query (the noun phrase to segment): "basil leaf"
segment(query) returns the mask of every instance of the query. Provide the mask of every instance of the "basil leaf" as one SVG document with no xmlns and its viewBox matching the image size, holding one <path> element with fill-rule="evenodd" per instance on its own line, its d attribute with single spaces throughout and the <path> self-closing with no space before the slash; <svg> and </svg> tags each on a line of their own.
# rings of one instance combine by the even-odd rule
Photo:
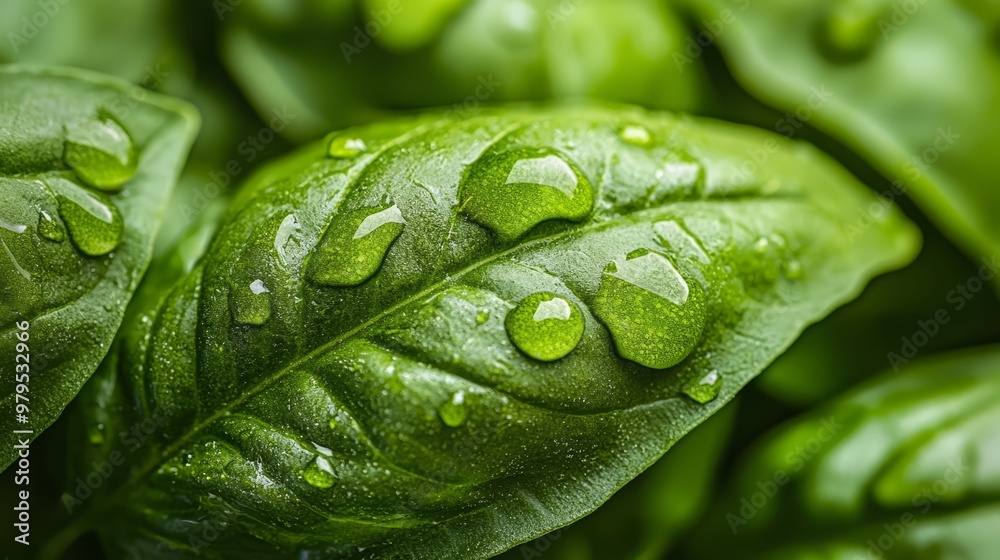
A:
<svg viewBox="0 0 1000 560">
<path fill-rule="evenodd" d="M 723 502 L 720 515 L 700 540 L 699 554 L 688 557 L 717 558 L 722 550 L 736 551 L 745 558 L 869 558 L 902 559 L 933 557 L 975 560 L 994 558 L 1000 543 L 1000 537 L 995 530 L 1000 514 L 1000 468 L 993 458 L 997 445 L 997 426 L 1000 419 L 1000 348 L 991 346 L 936 357 L 913 364 L 897 374 L 887 374 L 837 400 L 794 421 L 763 440 L 744 463 L 730 497 Z M 779 489 L 775 482 L 780 472 L 785 481 Z"/>
<path fill-rule="evenodd" d="M 149 262 L 153 238 L 166 200 L 193 139 L 198 116 L 184 103 L 152 94 L 142 101 L 131 96 L 130 84 L 80 71 L 0 67 L 0 232 L 0 360 L 18 372 L 2 378 L 2 466 L 15 460 L 17 441 L 35 437 L 57 418 L 107 353 L 128 302 Z M 30 430 L 31 434 L 14 434 L 12 430 Z"/>
<path fill-rule="evenodd" d="M 299 116 L 280 132 L 294 140 L 313 139 L 332 129 L 386 117 L 389 111 L 443 105 L 462 117 L 477 115 L 485 104 L 496 102 L 588 97 L 674 110 L 695 110 L 708 93 L 702 61 L 684 54 L 690 36 L 670 7 L 659 0 L 589 0 L 580 3 L 561 0 L 498 0 L 487 2 L 464 0 L 350 0 L 338 3 L 301 2 L 289 5 L 248 1 L 245 7 L 225 14 L 221 53 L 228 68 L 266 122 L 280 109 Z"/>
<path fill-rule="evenodd" d="M 76 423 L 79 430 L 108 430 L 80 460 L 89 466 L 119 449 L 125 463 L 89 499 L 70 489 L 64 501 L 84 512 L 57 543 L 90 526 L 114 549 L 127 554 L 284 555 L 307 550 L 324 557 L 487 557 L 586 515 L 719 408 L 792 341 L 805 325 L 856 294 L 871 275 L 908 262 L 917 248 L 916 230 L 897 212 L 888 212 L 852 243 L 842 226 L 865 200 L 863 187 L 817 151 L 752 129 L 624 108 L 511 109 L 467 119 L 426 117 L 343 131 L 262 171 L 239 191 L 204 257 L 126 332 L 117 369 L 88 385 L 89 421 Z M 747 167 L 747 150 L 768 149 L 766 161 Z M 109 511 L 131 522 L 107 526 Z"/>
<path fill-rule="evenodd" d="M 1000 260 L 995 263 L 988 259 L 973 263 L 927 223 L 922 250 L 916 259 L 906 268 L 875 279 L 860 297 L 832 313 L 826 319 L 806 329 L 793 345 L 762 373 L 755 382 L 756 387 L 782 401 L 804 408 L 836 396 L 863 380 L 874 377 L 889 368 L 896 372 L 920 357 L 1000 340 L 1000 324 L 994 319 L 1000 315 L 1000 301 L 986 278 L 1000 270 Z"/>
<path fill-rule="evenodd" d="M 978 21 L 956 2 L 919 2 L 905 7 L 888 0 L 859 4 L 852 2 L 821 2 L 686 0 L 694 11 L 717 27 L 713 34 L 736 79 L 755 96 L 789 114 L 778 123 L 778 131 L 792 136 L 805 121 L 858 151 L 895 184 L 886 194 L 891 200 L 908 192 L 936 224 L 975 258 L 996 255 L 1000 246 L 1000 223 L 995 218 L 995 209 L 1000 207 L 1000 192 L 991 185 L 995 172 L 992 149 L 1000 139 L 996 127 L 986 125 L 1000 119 L 1000 100 L 990 93 L 1000 87 L 1000 62 L 994 42 L 996 20 Z M 725 10 L 727 23 L 718 20 Z"/>
<path fill-rule="evenodd" d="M 595 512 L 571 525 L 514 548 L 500 556 L 497 560 L 526 560 L 544 558 L 551 560 L 596 560 L 610 558 L 640 560 L 654 560 L 663 558 L 685 532 L 696 524 L 710 502 L 715 478 L 735 421 L 736 403 L 722 409 L 679 441 L 668 453 L 619 491 Z"/>
</svg>

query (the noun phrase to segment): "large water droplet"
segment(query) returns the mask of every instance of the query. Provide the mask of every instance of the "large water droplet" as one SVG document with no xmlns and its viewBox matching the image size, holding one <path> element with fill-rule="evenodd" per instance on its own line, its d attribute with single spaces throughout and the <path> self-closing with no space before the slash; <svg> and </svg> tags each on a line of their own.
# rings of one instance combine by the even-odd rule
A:
<svg viewBox="0 0 1000 560">
<path fill-rule="evenodd" d="M 706 264 L 711 261 L 701 244 L 689 231 L 676 221 L 672 220 L 657 222 L 654 226 L 654 232 L 660 237 L 660 244 L 681 254 L 693 256 L 697 260 Z"/>
<path fill-rule="evenodd" d="M 552 219 L 581 220 L 589 214 L 593 206 L 594 188 L 580 170 L 553 149 L 516 148 L 506 151 L 485 155 L 475 162 L 461 185 L 459 194 L 463 213 L 472 220 L 495 231 L 504 242 L 517 239 L 541 222 Z"/>
<path fill-rule="evenodd" d="M 294 214 L 288 214 L 283 220 L 278 229 L 275 236 L 274 245 L 277 254 L 282 263 L 286 265 L 288 264 L 286 253 L 287 246 L 295 233 L 302 227 Z"/>
<path fill-rule="evenodd" d="M 465 393 L 461 390 L 452 395 L 450 399 L 441 405 L 438 411 L 440 417 L 444 424 L 450 427 L 456 428 L 462 426 L 466 421 L 468 416 L 468 412 L 465 401 Z"/>
<path fill-rule="evenodd" d="M 336 480 L 336 475 L 327 458 L 321 456 L 317 456 L 314 461 L 304 470 L 303 475 L 304 479 L 312 486 L 323 489 L 332 487 Z"/>
<path fill-rule="evenodd" d="M 271 317 L 271 293 L 261 279 L 252 282 L 247 286 L 237 286 L 230 290 L 229 297 L 230 309 L 233 320 L 238 323 L 250 325 L 262 325 Z"/>
<path fill-rule="evenodd" d="M 641 125 L 634 124 L 630 124 L 621 127 L 618 133 L 622 140 L 637 146 L 645 147 L 651 144 L 652 137 L 648 129 Z"/>
<path fill-rule="evenodd" d="M 65 231 L 60 222 L 47 211 L 43 210 L 39 214 L 38 233 L 44 238 L 56 242 L 62 242 L 65 238 Z"/>
<path fill-rule="evenodd" d="M 67 129 L 64 154 L 65 161 L 87 185 L 104 190 L 117 190 L 136 173 L 137 155 L 131 138 L 125 129 L 110 114 L 102 113 L 99 118 L 80 122 Z"/>
<path fill-rule="evenodd" d="M 343 159 L 352 158 L 363 152 L 367 149 L 366 143 L 361 139 L 348 136 L 337 136 L 331 140 L 328 151 L 328 155 L 333 158 Z"/>
<path fill-rule="evenodd" d="M 335 217 L 312 257 L 309 274 L 312 281 L 329 286 L 352 286 L 360 284 L 375 274 L 381 265 L 390 247 L 402 232 L 406 222 L 397 206 L 370 208 L 353 211 L 342 217 Z"/>
<path fill-rule="evenodd" d="M 46 184 L 55 192 L 59 206 L 59 214 L 66 225 L 72 242 L 82 253 L 92 256 L 103 256 L 115 249 L 121 241 L 124 233 L 124 222 L 116 206 L 101 195 L 90 192 L 67 180 L 58 178 L 46 180 Z"/>
<path fill-rule="evenodd" d="M 722 384 L 722 380 L 717 370 L 713 369 L 702 378 L 688 382 L 683 388 L 683 393 L 696 402 L 703 404 L 707 403 L 715 399 L 720 392 Z"/>
<path fill-rule="evenodd" d="M 665 256 L 647 249 L 640 249 L 629 254 L 624 261 L 610 263 L 605 269 L 594 304 L 595 314 L 607 325 L 619 353 L 625 358 L 651 368 L 662 369 L 675 365 L 688 356 L 700 340 L 706 322 L 706 305 L 704 293 L 697 283 L 688 283 Z"/>
<path fill-rule="evenodd" d="M 548 292 L 539 292 L 526 297 L 506 316 L 505 323 L 508 336 L 519 349 L 530 357 L 543 361 L 553 361 L 564 357 L 576 347 L 581 339 L 584 331 L 584 320 L 579 308 L 564 297 Z"/>
</svg>

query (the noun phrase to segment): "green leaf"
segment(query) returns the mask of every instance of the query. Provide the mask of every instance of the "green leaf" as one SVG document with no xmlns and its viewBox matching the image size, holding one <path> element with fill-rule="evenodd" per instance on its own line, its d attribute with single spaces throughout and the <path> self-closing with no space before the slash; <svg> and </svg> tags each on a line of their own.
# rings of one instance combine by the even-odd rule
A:
<svg viewBox="0 0 1000 560">
<path fill-rule="evenodd" d="M 975 258 L 996 256 L 1000 249 L 1000 221 L 995 219 L 995 209 L 1000 207 L 1000 191 L 992 186 L 996 173 L 992 155 L 1000 134 L 992 123 L 1000 119 L 1000 58 L 995 41 L 996 19 L 977 20 L 956 1 L 899 3 L 892 0 L 826 2 L 685 0 L 704 20 L 718 26 L 714 37 L 739 83 L 763 101 L 788 113 L 777 125 L 778 131 L 792 135 L 804 121 L 861 153 L 895 185 L 884 193 L 891 200 L 908 192 L 936 224 Z M 858 222 L 864 220 L 870 211 L 859 213 Z M 728 23 L 718 19 L 725 9 Z"/>
<path fill-rule="evenodd" d="M 663 558 L 683 533 L 695 525 L 710 502 L 716 475 L 736 418 L 736 402 L 721 410 L 679 441 L 667 454 L 619 491 L 595 512 L 571 525 L 512 549 L 497 558 L 501 560 L 528 560 L 532 559 L 565 560 L 598 560 L 608 558 L 623 560 L 655 560 Z"/>
<path fill-rule="evenodd" d="M 197 128 L 197 116 L 186 104 L 149 93 L 143 101 L 133 97 L 130 84 L 80 71 L 0 66 L 0 219 L 0 359 L 13 372 L 0 383 L 3 396 L 2 419 L 3 467 L 16 459 L 15 443 L 25 437 L 33 438 L 51 424 L 92 374 L 109 349 L 128 302 L 148 264 L 154 235 L 165 203 Z M 15 382 L 15 362 L 29 374 Z M 27 422 L 18 422 L 15 415 L 24 412 Z M 32 430 L 30 437 L 11 430 Z M 16 410 L 17 403 L 27 405 L 27 411 Z M 28 399 L 15 401 L 15 391 Z"/>
<path fill-rule="evenodd" d="M 313 139 L 333 128 L 367 123 L 394 110 L 444 106 L 463 118 L 478 114 L 485 105 L 497 102 L 586 97 L 674 110 L 695 110 L 706 96 L 705 72 L 700 61 L 683 54 L 693 40 L 667 5 L 659 0 L 589 0 L 580 3 L 563 0 L 498 0 L 487 2 L 464 0 L 349 0 L 328 6 L 307 2 L 292 3 L 280 14 L 261 8 L 266 2 L 253 2 L 225 18 L 221 55 L 232 74 L 263 118 L 269 121 L 277 108 L 298 115 L 281 133 L 296 140 Z"/>
<path fill-rule="evenodd" d="M 344 131 L 263 170 L 239 191 L 204 257 L 126 329 L 118 365 L 91 381 L 81 398 L 90 419 L 74 424 L 81 433 L 103 427 L 105 435 L 77 455 L 86 472 L 118 450 L 124 465 L 89 498 L 69 488 L 64 500 L 82 513 L 53 548 L 58 549 L 87 527 L 99 531 L 110 549 L 127 554 L 223 557 L 234 554 L 282 555 L 311 550 L 321 557 L 484 558 L 562 526 L 593 510 L 728 400 L 796 337 L 804 326 L 855 295 L 873 274 L 905 264 L 917 250 L 917 232 L 899 213 L 889 212 L 857 238 L 841 227 L 864 200 L 864 188 L 818 151 L 753 129 L 634 109 L 593 107 L 552 110 L 511 109 L 464 120 L 431 116 Z M 524 343 L 575 326 L 577 313 L 585 325 L 579 343 L 563 358 L 554 358 L 571 337 L 558 336 L 558 349 Z M 518 319 L 512 343 L 504 320 L 517 305 L 539 291 L 534 325 Z M 600 320 L 593 309 L 600 294 L 629 294 L 642 312 L 605 306 Z M 488 219 L 472 210 L 488 185 L 495 214 Z M 521 226 L 502 235 L 481 224 L 509 219 Z M 615 347 L 627 347 L 659 370 L 619 357 Z M 765 163 L 745 166 L 753 149 L 769 150 Z M 554 361 L 537 361 L 515 346 L 522 343 Z M 681 330 L 678 343 L 662 333 L 664 323 Z M 576 212 L 585 193 L 593 197 L 588 214 Z M 131 521 L 107 526 L 107 514 Z M 643 339 L 642 324 L 657 334 Z"/>
<path fill-rule="evenodd" d="M 936 558 L 993 559 L 1000 544 L 996 529 L 1000 516 L 1000 466 L 995 459 L 1000 408 L 1000 347 L 991 346 L 916 362 L 901 372 L 887 374 L 817 410 L 795 420 L 760 442 L 740 470 L 734 493 L 720 504 L 720 510 L 699 540 L 699 554 L 687 557 L 714 558 L 736 550 L 744 558 L 812 558 L 819 560 L 862 557 L 888 559 Z"/>
</svg>

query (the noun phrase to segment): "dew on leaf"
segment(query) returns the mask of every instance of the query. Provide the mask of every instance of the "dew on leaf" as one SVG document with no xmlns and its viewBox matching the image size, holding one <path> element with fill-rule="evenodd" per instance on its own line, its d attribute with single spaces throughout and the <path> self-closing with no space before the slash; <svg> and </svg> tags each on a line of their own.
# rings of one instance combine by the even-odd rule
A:
<svg viewBox="0 0 1000 560">
<path fill-rule="evenodd" d="M 609 263 L 604 270 L 594 305 L 595 313 L 609 329 L 618 352 L 623 357 L 650 368 L 663 369 L 675 365 L 688 356 L 700 340 L 706 322 L 706 304 L 704 294 L 699 284 L 685 280 L 670 261 L 663 254 L 645 249 L 631 252 L 623 261 Z"/>
<path fill-rule="evenodd" d="M 462 210 L 471 220 L 492 230 L 505 242 L 515 240 L 543 221 L 554 219 L 580 221 L 589 214 L 593 206 L 594 189 L 582 172 L 553 149 L 515 148 L 506 151 L 485 155 L 475 162 L 460 186 L 459 193 Z"/>
<path fill-rule="evenodd" d="M 390 247 L 403 231 L 406 222 L 397 206 L 367 208 L 353 211 L 342 217 L 335 217 L 313 255 L 309 270 L 310 279 L 319 284 L 330 286 L 352 286 L 360 284 L 375 274 L 380 267 Z"/>
<path fill-rule="evenodd" d="M 367 149 L 366 143 L 361 139 L 348 136 L 337 136 L 331 140 L 328 151 L 328 155 L 333 158 L 344 159 L 354 157 L 363 152 Z"/>
<path fill-rule="evenodd" d="M 241 324 L 252 325 L 262 325 L 271 317 L 271 293 L 262 280 L 256 279 L 247 286 L 236 286 L 230 290 L 229 297 L 230 309 L 233 321 Z"/>
<path fill-rule="evenodd" d="M 65 231 L 60 222 L 47 211 L 43 210 L 39 214 L 38 233 L 44 238 L 54 242 L 62 242 L 65 238 Z"/>
<path fill-rule="evenodd" d="M 312 486 L 323 489 L 332 487 L 336 480 L 336 475 L 327 458 L 318 455 L 313 462 L 303 471 L 303 478 Z"/>
<path fill-rule="evenodd" d="M 461 426 L 466 422 L 468 415 L 465 399 L 465 393 L 461 390 L 452 395 L 450 399 L 441 405 L 438 411 L 439 416 L 445 425 L 455 428 Z"/>
<path fill-rule="evenodd" d="M 67 128 L 64 152 L 64 158 L 67 165 L 74 169 L 83 182 L 92 187 L 103 190 L 112 191 L 117 190 L 135 174 L 137 166 L 137 156 L 134 144 L 127 131 L 109 114 L 103 113 L 97 118 L 84 121 Z"/>
<path fill-rule="evenodd" d="M 576 347 L 581 339 L 584 331 L 584 319 L 578 307 L 563 297 L 550 292 L 539 292 L 524 298 L 515 309 L 508 313 L 505 320 L 505 325 L 508 336 L 517 348 L 532 358 L 543 361 L 553 361 L 564 357 Z"/>
<path fill-rule="evenodd" d="M 637 146 L 646 147 L 652 142 L 652 137 L 648 129 L 641 125 L 633 124 L 629 124 L 621 127 L 618 132 L 620 138 L 626 142 Z"/>
<path fill-rule="evenodd" d="M 722 380 L 718 370 L 713 369 L 702 378 L 690 381 L 684 386 L 682 390 L 688 397 L 697 402 L 703 404 L 707 403 L 715 399 L 720 392 L 722 384 Z"/>
<path fill-rule="evenodd" d="M 68 229 L 70 238 L 74 245 L 83 253 L 90 256 L 99 256 L 107 254 L 117 247 L 121 241 L 124 233 L 124 222 L 116 206 L 102 195 L 90 192 L 65 179 L 49 179 L 46 184 L 55 192 L 59 206 L 59 214 Z"/>
<path fill-rule="evenodd" d="M 489 319 L 490 315 L 490 310 L 486 309 L 482 309 L 477 313 L 476 320 L 477 324 L 483 324 Z"/>
</svg>

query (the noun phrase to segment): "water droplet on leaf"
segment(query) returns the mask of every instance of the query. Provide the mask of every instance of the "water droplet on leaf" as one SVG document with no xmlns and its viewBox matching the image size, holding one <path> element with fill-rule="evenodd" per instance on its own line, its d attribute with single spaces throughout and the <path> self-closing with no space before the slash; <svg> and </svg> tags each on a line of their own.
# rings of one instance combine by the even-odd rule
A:
<svg viewBox="0 0 1000 560">
<path fill-rule="evenodd" d="M 489 319 L 490 315 L 490 310 L 486 309 L 478 311 L 476 319 L 477 324 L 483 324 Z"/>
<path fill-rule="evenodd" d="M 541 222 L 552 219 L 581 220 L 589 214 L 593 206 L 594 189 L 582 172 L 555 150 L 547 149 L 517 148 L 506 151 L 485 155 L 475 162 L 460 187 L 462 210 L 470 219 L 496 232 L 504 242 L 519 238 Z"/>
<path fill-rule="evenodd" d="M 65 179 L 49 179 L 46 184 L 56 193 L 59 206 L 59 214 L 69 231 L 70 238 L 74 245 L 83 253 L 90 256 L 99 256 L 107 254 L 117 247 L 121 241 L 124 233 L 124 222 L 116 206 L 101 195 L 90 192 Z"/>
<path fill-rule="evenodd" d="M 229 299 L 231 315 L 235 322 L 250 325 L 262 325 L 271 317 L 271 293 L 262 280 L 258 279 L 245 286 L 237 286 L 230 290 Z"/>
<path fill-rule="evenodd" d="M 543 361 L 554 361 L 566 356 L 577 346 L 584 332 L 584 320 L 579 308 L 573 303 L 561 296 L 547 292 L 539 292 L 524 298 L 515 309 L 508 313 L 505 322 L 507 333 L 512 342 L 523 352 L 533 358 Z"/>
<path fill-rule="evenodd" d="M 594 305 L 595 314 L 607 325 L 620 355 L 645 366 L 657 369 L 663 369 L 677 364 L 691 352 L 700 340 L 706 322 L 706 305 L 704 293 L 697 283 L 688 283 L 664 255 L 644 248 L 629 254 L 624 261 L 610 263 L 604 270 Z"/>
<path fill-rule="evenodd" d="M 303 472 L 303 476 L 308 483 L 317 488 L 330 488 L 336 480 L 335 472 L 327 459 L 321 456 L 317 456 L 314 462 L 307 467 Z"/>
<path fill-rule="evenodd" d="M 702 378 L 688 382 L 683 389 L 684 394 L 696 402 L 703 404 L 707 403 L 715 399 L 720 392 L 722 384 L 722 379 L 717 370 L 713 369 Z"/>
<path fill-rule="evenodd" d="M 348 136 L 337 136 L 331 140 L 328 151 L 328 155 L 333 158 L 343 159 L 352 158 L 363 152 L 367 149 L 366 143 L 361 139 Z"/>
<path fill-rule="evenodd" d="M 330 286 L 352 286 L 360 284 L 375 274 L 381 265 L 390 247 L 402 232 L 406 222 L 397 206 L 370 208 L 353 211 L 342 217 L 335 217 L 312 257 L 309 274 L 310 279 L 317 283 Z"/>
<path fill-rule="evenodd" d="M 438 411 L 440 417 L 444 424 L 450 427 L 456 428 L 462 426 L 466 421 L 468 416 L 468 412 L 465 401 L 465 393 L 461 390 L 452 395 L 451 399 L 442 404 Z"/>
<path fill-rule="evenodd" d="M 642 125 L 630 124 L 620 128 L 619 133 L 620 138 L 629 143 L 637 146 L 646 147 L 651 143 L 652 137 L 648 129 Z"/>
<path fill-rule="evenodd" d="M 61 223 L 48 212 L 42 209 L 39 214 L 38 233 L 44 238 L 56 242 L 62 242 L 65 238 L 65 231 Z"/>
<path fill-rule="evenodd" d="M 136 173 L 137 157 L 135 147 L 129 134 L 110 114 L 102 113 L 99 118 L 80 122 L 67 129 L 64 153 L 66 164 L 72 168 L 87 185 L 103 190 L 117 190 Z"/>
</svg>

